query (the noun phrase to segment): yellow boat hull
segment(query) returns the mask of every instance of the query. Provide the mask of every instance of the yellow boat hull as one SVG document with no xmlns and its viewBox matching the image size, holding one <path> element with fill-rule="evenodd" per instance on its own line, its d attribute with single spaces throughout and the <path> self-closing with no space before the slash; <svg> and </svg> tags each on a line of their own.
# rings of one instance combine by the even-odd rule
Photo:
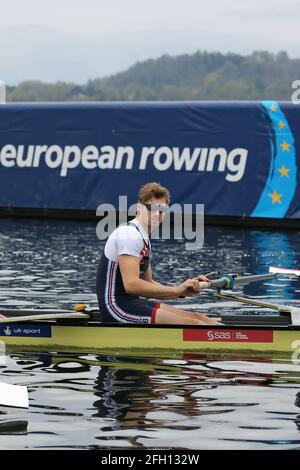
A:
<svg viewBox="0 0 300 470">
<path fill-rule="evenodd" d="M 138 350 L 148 349 L 195 351 L 208 351 L 225 350 L 229 351 L 282 352 L 297 355 L 298 350 L 300 358 L 300 327 L 289 327 L 227 326 L 206 328 L 206 326 L 162 326 L 156 325 L 152 326 L 130 325 L 104 325 L 93 321 L 87 325 L 59 325 L 54 322 L 45 322 L 38 324 L 32 322 L 25 325 L 11 324 L 3 326 L 0 330 L 0 341 L 4 347 L 17 347 L 59 350 L 63 349 L 70 350 L 78 349 L 89 350 Z"/>
</svg>

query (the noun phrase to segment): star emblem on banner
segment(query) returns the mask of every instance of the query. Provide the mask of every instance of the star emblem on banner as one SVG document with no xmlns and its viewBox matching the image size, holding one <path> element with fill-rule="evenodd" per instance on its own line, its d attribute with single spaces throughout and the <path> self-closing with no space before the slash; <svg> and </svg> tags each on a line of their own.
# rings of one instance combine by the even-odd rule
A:
<svg viewBox="0 0 300 470">
<path fill-rule="evenodd" d="M 291 128 L 288 120 L 290 111 L 289 107 L 274 101 L 262 101 L 263 112 L 267 114 L 269 125 L 269 138 L 270 144 L 269 151 L 271 156 L 268 175 L 262 182 L 263 188 L 255 208 L 250 215 L 253 217 L 272 217 L 282 219 L 291 217 L 293 210 L 291 207 L 292 201 L 294 200 L 298 190 L 298 176 L 299 172 L 297 162 L 298 158 L 297 149 L 295 142 L 296 138 L 296 129 Z"/>
<path fill-rule="evenodd" d="M 278 172 L 279 170 L 281 176 L 284 177 L 289 177 L 289 170 L 290 172 L 289 168 L 287 168 L 283 165 L 282 164 L 281 168 L 278 169 Z"/>
<path fill-rule="evenodd" d="M 289 152 L 290 150 L 290 145 L 292 144 L 290 144 L 285 141 L 279 145 L 283 148 L 282 149 L 284 152 L 287 151 Z"/>
<path fill-rule="evenodd" d="M 274 188 L 273 193 L 272 193 L 267 194 L 270 196 L 272 200 L 272 204 L 279 203 L 277 204 L 282 204 L 282 203 L 281 199 L 283 195 L 278 193 L 277 192 Z"/>
</svg>

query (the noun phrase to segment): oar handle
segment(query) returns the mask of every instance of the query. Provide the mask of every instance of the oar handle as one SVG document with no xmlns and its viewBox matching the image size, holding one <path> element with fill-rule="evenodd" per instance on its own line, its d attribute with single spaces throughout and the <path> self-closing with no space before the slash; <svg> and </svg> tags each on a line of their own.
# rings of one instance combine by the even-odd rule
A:
<svg viewBox="0 0 300 470">
<path fill-rule="evenodd" d="M 199 285 L 200 289 L 220 288 L 225 289 L 232 289 L 234 284 L 234 276 L 232 275 L 225 275 L 221 277 L 221 278 L 213 280 L 199 282 Z"/>
<path fill-rule="evenodd" d="M 200 289 L 208 289 L 212 287 L 212 281 L 206 282 L 208 281 L 201 281 L 203 282 L 199 282 L 199 285 Z"/>
<path fill-rule="evenodd" d="M 214 288 L 226 290 L 232 290 L 234 285 L 234 284 L 241 285 L 246 285 L 252 282 L 262 281 L 276 277 L 276 274 L 270 274 L 256 275 L 250 275 L 237 277 L 237 276 L 232 274 L 228 274 L 224 275 L 220 278 L 212 280 L 199 282 L 200 289 L 209 289 Z M 186 296 L 181 296 L 184 297 Z"/>
<path fill-rule="evenodd" d="M 221 277 L 221 278 L 213 280 L 200 282 L 199 285 L 200 289 L 220 288 L 225 289 L 232 289 L 234 284 L 234 279 L 235 279 L 233 275 L 225 275 Z"/>
<path fill-rule="evenodd" d="M 201 290 L 204 289 L 218 288 L 223 289 L 227 289 L 232 290 L 234 283 L 234 276 L 232 275 L 225 275 L 220 278 L 215 280 L 205 281 L 203 281 L 199 282 L 199 286 Z M 179 296 L 179 298 L 185 298 L 185 296 Z"/>
<path fill-rule="evenodd" d="M 209 281 L 210 282 L 200 282 L 199 284 L 201 289 L 212 288 L 217 288 L 227 290 L 232 290 L 234 285 L 234 284 L 239 285 L 246 285 L 253 282 L 262 281 L 266 280 L 271 279 L 277 276 L 278 274 L 270 273 L 268 274 L 256 275 L 238 276 L 230 274 L 223 275 L 221 278 Z"/>
</svg>

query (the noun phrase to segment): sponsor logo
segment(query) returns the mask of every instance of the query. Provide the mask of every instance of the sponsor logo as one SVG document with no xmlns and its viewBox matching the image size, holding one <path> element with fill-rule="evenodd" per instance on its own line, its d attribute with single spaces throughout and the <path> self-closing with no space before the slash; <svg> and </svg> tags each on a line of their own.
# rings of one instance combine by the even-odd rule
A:
<svg viewBox="0 0 300 470">
<path fill-rule="evenodd" d="M 191 341 L 214 342 L 260 342 L 273 343 L 273 331 L 267 330 L 252 330 L 236 329 L 232 330 L 222 329 L 191 329 L 187 328 L 183 330 L 183 341 Z"/>
<path fill-rule="evenodd" d="M 222 340 L 230 340 L 231 338 L 231 336 L 230 332 L 227 331 L 223 332 L 225 331 L 216 332 L 212 331 L 208 331 L 207 334 L 207 336 L 208 340 L 212 341 L 217 339 Z"/>
<path fill-rule="evenodd" d="M 7 336 L 11 335 L 11 333 L 12 333 L 10 328 L 8 325 L 4 330 L 4 334 Z"/>
<path fill-rule="evenodd" d="M 24 337 L 51 337 L 51 327 L 48 325 L 35 325 L 30 327 L 27 325 L 17 325 L 12 326 L 12 324 L 7 325 L 3 324 L 0 327 L 0 336 L 5 337 L 3 336 Z"/>
</svg>

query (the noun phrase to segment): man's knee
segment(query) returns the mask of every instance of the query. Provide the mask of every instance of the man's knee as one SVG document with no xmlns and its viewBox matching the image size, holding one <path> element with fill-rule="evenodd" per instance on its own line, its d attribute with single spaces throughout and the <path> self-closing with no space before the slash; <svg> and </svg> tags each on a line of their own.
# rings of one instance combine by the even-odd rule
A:
<svg viewBox="0 0 300 470">
<path fill-rule="evenodd" d="M 204 324 L 204 322 L 199 319 L 196 315 L 190 316 L 181 315 L 180 313 L 176 313 L 164 310 L 160 308 L 156 311 L 155 323 L 166 324 L 179 324 L 177 325 L 184 324 L 190 325 L 199 324 Z"/>
</svg>

